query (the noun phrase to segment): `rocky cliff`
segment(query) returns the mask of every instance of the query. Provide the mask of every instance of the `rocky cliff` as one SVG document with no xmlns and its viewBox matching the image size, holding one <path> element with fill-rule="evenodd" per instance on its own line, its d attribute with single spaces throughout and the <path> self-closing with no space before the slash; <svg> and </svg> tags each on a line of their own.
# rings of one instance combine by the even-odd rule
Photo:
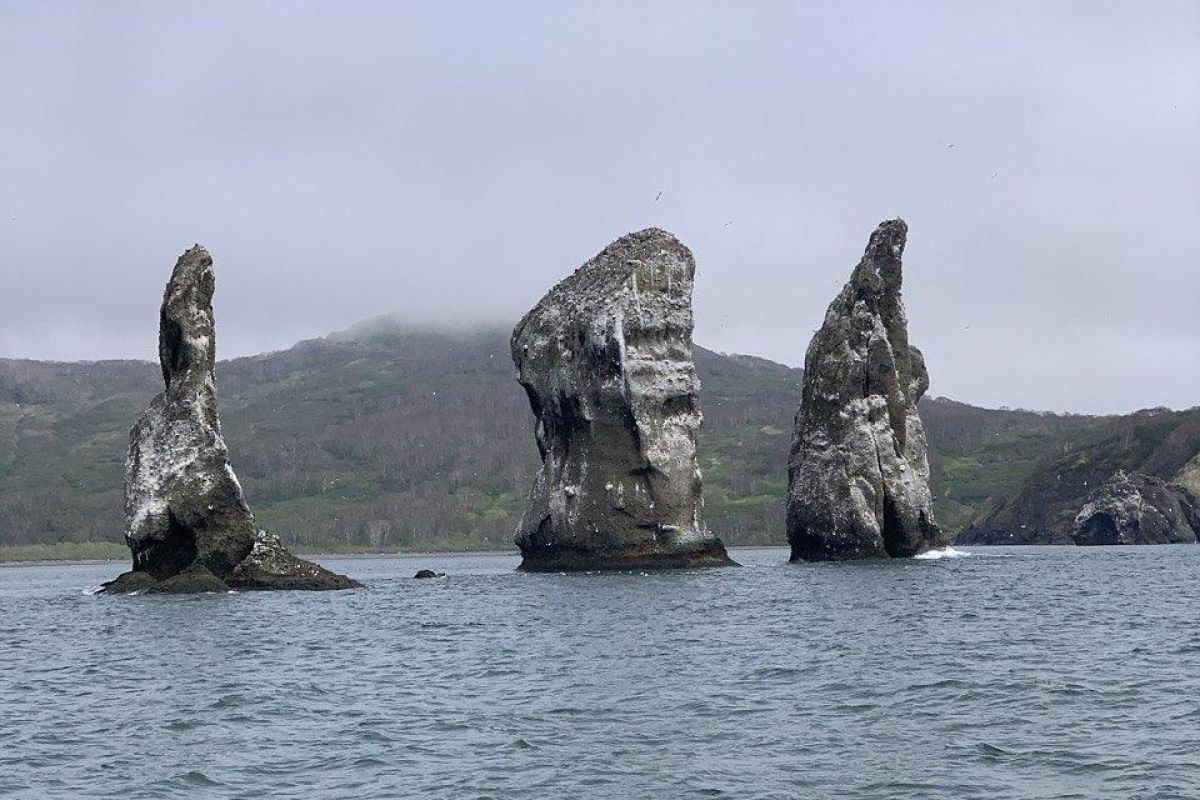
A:
<svg viewBox="0 0 1200 800">
<path fill-rule="evenodd" d="M 1136 473 L 1187 486 L 1192 462 L 1200 451 L 1200 408 L 1183 411 L 1149 409 L 1126 416 L 1105 419 L 1097 429 L 1085 432 L 1041 461 L 1016 490 L 993 499 L 955 539 L 958 544 L 1073 544 L 1077 514 L 1092 494 L 1118 471 Z"/>
<path fill-rule="evenodd" d="M 1076 545 L 1114 545 L 1196 543 L 1200 528 L 1200 513 L 1195 496 L 1184 487 L 1169 484 L 1156 477 L 1118 470 L 1109 480 L 1097 487 L 1075 517 L 1072 538 Z"/>
<path fill-rule="evenodd" d="M 535 435 L 541 462 L 516 536 L 526 570 L 569 570 L 711 566 L 732 564 L 719 540 L 705 529 L 701 515 L 701 479 L 696 456 L 696 437 L 700 424 L 699 383 L 693 361 L 692 289 L 695 266 L 691 252 L 671 234 L 656 228 L 623 236 L 552 289 L 515 327 L 511 341 L 512 356 L 536 421 Z"/>
<path fill-rule="evenodd" d="M 901 298 L 902 258 L 908 228 L 901 219 L 882 223 L 871 236 L 865 254 L 840 294 L 829 307 L 823 324 L 807 349 L 801 403 L 797 416 L 790 459 L 787 525 L 793 560 L 836 560 L 912 556 L 945 543 L 933 516 L 926 439 L 916 405 L 930 384 L 923 357 L 908 341 L 907 322 Z"/>
<path fill-rule="evenodd" d="M 126 541 L 132 551 L 133 569 L 105 586 L 108 593 L 215 591 L 276 588 L 337 589 L 357 585 L 349 579 L 292 556 L 276 537 L 258 529 L 229 461 L 218 416 L 215 377 L 215 328 L 211 301 L 215 286 L 211 256 L 197 245 L 179 258 L 166 288 L 160 312 L 159 355 L 164 388 L 132 427 L 125 473 Z"/>
</svg>

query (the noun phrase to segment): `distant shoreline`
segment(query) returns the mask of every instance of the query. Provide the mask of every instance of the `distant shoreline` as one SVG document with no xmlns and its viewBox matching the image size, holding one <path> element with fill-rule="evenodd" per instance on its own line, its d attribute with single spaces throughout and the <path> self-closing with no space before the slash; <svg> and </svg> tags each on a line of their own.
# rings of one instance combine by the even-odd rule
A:
<svg viewBox="0 0 1200 800">
<path fill-rule="evenodd" d="M 489 556 L 520 557 L 519 550 L 433 551 L 359 552 L 347 553 L 325 552 L 299 552 L 305 557 L 315 559 L 370 559 L 400 557 L 423 558 L 427 557 L 450 558 Z M 109 557 L 81 558 L 65 556 L 61 558 L 22 558 L 6 559 L 0 552 L 0 568 L 40 566 L 52 565 L 69 566 L 116 564 L 126 563 L 129 559 L 127 555 Z M 754 545 L 738 546 L 730 546 L 730 550 L 787 550 L 787 545 Z"/>
<path fill-rule="evenodd" d="M 22 560 L 0 561 L 0 569 L 9 568 L 45 566 L 70 566 L 97 565 L 121 563 L 121 559 L 44 559 L 40 560 Z"/>
<path fill-rule="evenodd" d="M 499 551 L 411 551 L 338 553 L 334 552 L 297 553 L 307 558 L 324 559 L 366 559 L 402 556 L 407 557 L 434 557 L 505 556 L 519 556 L 519 550 L 503 550 Z M 55 565 L 71 566 L 76 565 L 93 565 L 125 563 L 129 561 L 129 555 L 123 555 L 110 557 L 80 558 L 66 556 L 59 558 L 7 559 L 0 555 L 0 568 L 7 567 Z"/>
</svg>

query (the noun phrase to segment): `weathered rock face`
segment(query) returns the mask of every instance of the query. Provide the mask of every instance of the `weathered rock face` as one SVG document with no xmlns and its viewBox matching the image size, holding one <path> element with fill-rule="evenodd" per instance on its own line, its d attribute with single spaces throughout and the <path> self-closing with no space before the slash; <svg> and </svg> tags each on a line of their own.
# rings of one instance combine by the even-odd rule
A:
<svg viewBox="0 0 1200 800">
<path fill-rule="evenodd" d="M 1077 514 L 1072 539 L 1078 545 L 1114 545 L 1195 543 L 1200 532 L 1200 508 L 1194 495 L 1184 487 L 1169 484 L 1156 477 L 1118 470 L 1109 480 L 1096 489 Z"/>
<path fill-rule="evenodd" d="M 733 564 L 720 541 L 706 530 L 701 519 L 701 479 L 696 458 L 696 435 L 701 421 L 699 386 L 692 355 L 694 260 L 689 250 L 672 235 L 654 228 L 622 237 L 553 288 L 516 326 L 511 341 L 512 355 L 535 416 L 537 444 L 543 460 L 516 536 L 526 571 L 716 566 Z"/>
<path fill-rule="evenodd" d="M 788 534 L 793 560 L 835 560 L 913 556 L 946 543 L 933 517 L 925 434 L 915 406 L 929 386 L 928 376 L 920 350 L 908 344 L 907 323 L 901 298 L 902 256 L 908 227 L 901 219 L 882 223 L 872 235 L 863 258 L 842 291 L 829 307 L 823 325 L 807 349 L 802 396 L 789 464 Z"/>
<path fill-rule="evenodd" d="M 180 257 L 165 290 L 160 316 L 159 354 L 165 387 L 132 427 L 125 479 L 126 540 L 133 554 L 133 569 L 104 587 L 111 594 L 131 591 L 182 592 L 282 588 L 325 589 L 350 588 L 357 583 L 287 553 L 276 536 L 258 530 L 229 461 L 218 418 L 215 379 L 215 329 L 211 302 L 214 288 L 211 256 L 197 245 Z"/>
</svg>

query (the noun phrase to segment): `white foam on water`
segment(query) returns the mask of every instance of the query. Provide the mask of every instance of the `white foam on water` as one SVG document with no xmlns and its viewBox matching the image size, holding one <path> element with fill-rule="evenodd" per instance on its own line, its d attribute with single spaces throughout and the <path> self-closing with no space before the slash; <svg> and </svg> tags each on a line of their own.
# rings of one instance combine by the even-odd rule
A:
<svg viewBox="0 0 1200 800">
<path fill-rule="evenodd" d="M 931 550 L 914 556 L 914 559 L 925 560 L 936 560 L 946 558 L 959 558 L 973 555 L 966 551 L 958 550 L 950 546 L 941 549 Z"/>
</svg>

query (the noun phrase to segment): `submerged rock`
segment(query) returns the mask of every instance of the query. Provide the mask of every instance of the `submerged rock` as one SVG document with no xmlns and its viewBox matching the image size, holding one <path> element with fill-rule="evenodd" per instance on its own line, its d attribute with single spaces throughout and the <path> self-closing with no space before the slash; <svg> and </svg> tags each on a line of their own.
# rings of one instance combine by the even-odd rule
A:
<svg viewBox="0 0 1200 800">
<path fill-rule="evenodd" d="M 413 578 L 418 579 L 431 579 L 445 577 L 445 573 L 440 573 L 430 569 L 422 569 L 417 571 Z"/>
<path fill-rule="evenodd" d="M 732 564 L 721 542 L 704 527 L 701 517 L 701 478 L 696 459 L 696 435 L 701 421 L 699 383 L 693 361 L 692 289 L 695 266 L 691 252 L 671 234 L 652 228 L 622 237 L 553 288 L 514 328 L 510 350 L 536 420 L 536 439 L 542 461 L 515 537 L 523 556 L 521 569 L 535 571 L 719 566 Z"/>
<path fill-rule="evenodd" d="M 1197 505 L 1197 498 L 1185 487 L 1169 484 L 1156 477 L 1118 470 L 1109 480 L 1097 488 L 1077 514 L 1072 538 L 1076 545 L 1114 545 L 1195 543 L 1200 532 L 1200 509 Z"/>
<path fill-rule="evenodd" d="M 797 414 L 789 468 L 787 523 L 792 560 L 837 560 L 912 556 L 946 544 L 932 513 L 926 438 L 916 405 L 930 385 L 923 357 L 908 341 L 907 322 L 901 298 L 902 256 L 908 228 L 900 219 L 883 222 L 872 235 L 864 255 L 845 287 L 827 310 L 824 322 L 806 352 L 801 406 Z"/>
<path fill-rule="evenodd" d="M 358 586 L 356 582 L 290 555 L 276 537 L 258 530 L 229 461 L 218 418 L 215 379 L 215 331 L 211 301 L 214 290 L 212 259 L 204 249 L 196 245 L 179 259 L 166 288 L 160 314 L 159 355 L 165 387 L 132 427 L 125 476 L 126 540 L 133 554 L 133 569 L 103 587 L 106 593 L 179 593 L 243 589 L 337 589 Z"/>
</svg>

